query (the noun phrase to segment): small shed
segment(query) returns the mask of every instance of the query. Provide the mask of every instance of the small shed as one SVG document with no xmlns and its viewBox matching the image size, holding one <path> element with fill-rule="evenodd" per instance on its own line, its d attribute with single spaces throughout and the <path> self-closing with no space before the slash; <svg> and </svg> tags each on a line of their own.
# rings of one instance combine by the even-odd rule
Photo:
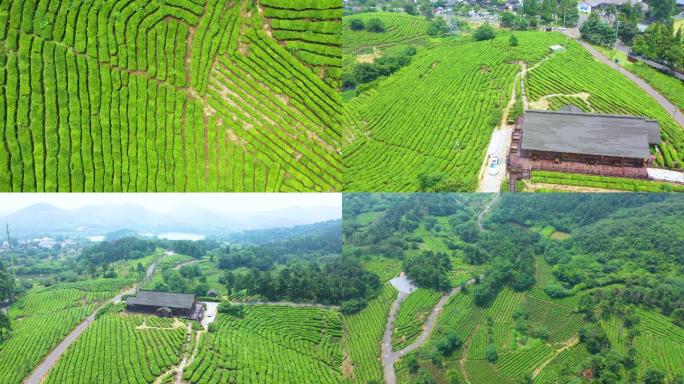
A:
<svg viewBox="0 0 684 384">
<path fill-rule="evenodd" d="M 207 294 L 208 297 L 218 297 L 218 292 L 212 289 L 208 291 Z"/>
<path fill-rule="evenodd" d="M 561 45 L 551 45 L 549 48 L 552 53 L 557 53 L 563 51 L 565 48 Z"/>
</svg>

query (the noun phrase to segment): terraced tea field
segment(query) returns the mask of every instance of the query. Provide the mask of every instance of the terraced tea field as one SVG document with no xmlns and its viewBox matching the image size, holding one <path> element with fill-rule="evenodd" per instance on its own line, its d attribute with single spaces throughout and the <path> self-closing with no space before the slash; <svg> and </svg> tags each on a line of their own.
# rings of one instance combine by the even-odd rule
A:
<svg viewBox="0 0 684 384">
<path fill-rule="evenodd" d="M 102 0 L 42 1 L 21 0 L 0 2 L 0 111 L 0 191 L 339 191 L 341 166 L 337 153 L 341 136 L 340 123 L 339 73 L 341 66 L 340 33 L 341 3 L 329 0 L 313 0 L 297 6 L 286 0 L 218 0 L 124 1 Z"/>
<path fill-rule="evenodd" d="M 375 85 L 345 103 L 350 122 L 342 159 L 349 170 L 345 173 L 344 188 L 349 191 L 417 191 L 418 185 L 417 176 L 422 173 L 443 173 L 449 177 L 462 180 L 468 190 L 475 190 L 478 174 L 494 127 L 500 122 L 503 110 L 510 99 L 515 76 L 520 70 L 519 59 L 533 64 L 546 55 L 549 45 L 562 42 L 563 38 L 558 34 L 519 33 L 520 47 L 510 47 L 507 42 L 509 36 L 504 34 L 492 41 L 474 42 L 468 38 L 439 40 L 428 47 L 418 47 L 418 52 L 409 64 L 390 76 L 377 81 Z"/>
<path fill-rule="evenodd" d="M 439 292 L 430 289 L 422 288 L 418 288 L 407 297 L 402 303 L 400 307 L 392 336 L 392 342 L 393 350 L 397 351 L 403 349 L 414 341 L 418 336 L 421 331 L 424 324 L 433 307 L 435 306 L 441 295 Z"/>
<path fill-rule="evenodd" d="M 19 384 L 45 356 L 52 349 L 78 324 L 103 303 L 116 295 L 117 291 L 130 283 L 124 280 L 101 279 L 76 283 L 66 283 L 44 288 L 34 288 L 8 311 L 12 324 L 12 337 L 0 344 L 0 381 L 3 384 Z"/>
<path fill-rule="evenodd" d="M 396 290 L 386 283 L 378 296 L 369 302 L 367 307 L 357 313 L 343 317 L 345 336 L 346 349 L 349 355 L 343 366 L 343 373 L 344 377 L 355 383 L 366 383 L 373 380 L 380 382 L 383 378 L 383 374 L 381 360 L 381 342 L 388 314 L 392 303 L 396 297 Z"/>
<path fill-rule="evenodd" d="M 184 322 L 150 316 L 109 313 L 99 318 L 67 351 L 52 369 L 44 383 L 82 383 L 107 382 L 151 383 L 165 371 L 179 362 L 183 344 L 186 339 L 187 327 Z"/>
<path fill-rule="evenodd" d="M 339 383 L 341 379 L 341 369 L 344 356 L 342 352 L 342 319 L 339 312 L 314 308 L 301 308 L 281 306 L 255 306 L 247 309 L 244 318 L 237 318 L 226 315 L 219 314 L 216 331 L 203 334 L 199 342 L 197 355 L 185 370 L 183 379 L 190 383 L 225 382 L 256 383 Z"/>
<path fill-rule="evenodd" d="M 584 107 L 594 112 L 643 116 L 656 119 L 660 124 L 663 143 L 659 147 L 656 159 L 656 164 L 670 168 L 683 166 L 684 160 L 684 132 L 664 109 L 653 99 L 626 77 L 597 61 L 583 48 L 576 42 L 566 41 L 566 50 L 544 62 L 536 68 L 528 71 L 526 82 L 529 100 L 534 103 L 546 95 L 574 95 L 582 93 L 589 94 Z M 552 103 L 551 110 L 560 108 L 562 103 Z M 597 78 L 602 78 L 601 82 L 593 81 Z M 581 74 L 575 69 L 582 68 Z"/>
<path fill-rule="evenodd" d="M 429 22 L 424 17 L 418 16 L 414 16 L 402 13 L 371 12 L 345 17 L 342 31 L 343 49 L 345 53 L 357 53 L 366 49 L 419 40 L 426 38 L 427 30 L 429 26 Z M 365 31 L 354 31 L 349 26 L 352 20 L 359 20 L 366 24 L 372 19 L 381 19 L 385 27 L 385 32 L 380 33 Z"/>
</svg>

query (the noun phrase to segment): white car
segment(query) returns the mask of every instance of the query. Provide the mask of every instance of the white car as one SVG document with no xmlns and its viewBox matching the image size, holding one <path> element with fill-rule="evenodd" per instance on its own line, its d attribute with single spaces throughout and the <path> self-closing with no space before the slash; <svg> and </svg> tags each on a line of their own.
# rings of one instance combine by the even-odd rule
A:
<svg viewBox="0 0 684 384">
<path fill-rule="evenodd" d="M 490 159 L 488 167 L 488 173 L 493 176 L 498 174 L 499 170 L 499 157 L 497 156 L 491 156 Z"/>
</svg>

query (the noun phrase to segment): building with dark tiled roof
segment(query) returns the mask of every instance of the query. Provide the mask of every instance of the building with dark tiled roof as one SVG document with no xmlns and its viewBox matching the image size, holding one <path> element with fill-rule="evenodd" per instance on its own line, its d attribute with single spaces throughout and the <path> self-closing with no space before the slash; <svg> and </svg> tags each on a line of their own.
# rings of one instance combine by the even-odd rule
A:
<svg viewBox="0 0 684 384">
<path fill-rule="evenodd" d="M 660 144 L 660 129 L 657 121 L 635 116 L 613 115 L 581 112 L 577 107 L 569 106 L 560 111 L 526 110 L 522 120 L 520 147 L 520 157 L 538 160 L 551 160 L 558 163 L 566 161 L 623 166 L 633 166 L 642 167 L 651 163 L 650 145 Z"/>
<path fill-rule="evenodd" d="M 195 296 L 192 294 L 151 291 L 138 291 L 136 295 L 128 297 L 126 301 L 126 311 L 153 314 L 161 316 L 169 316 L 191 318 L 195 318 L 198 311 L 198 306 Z"/>
</svg>

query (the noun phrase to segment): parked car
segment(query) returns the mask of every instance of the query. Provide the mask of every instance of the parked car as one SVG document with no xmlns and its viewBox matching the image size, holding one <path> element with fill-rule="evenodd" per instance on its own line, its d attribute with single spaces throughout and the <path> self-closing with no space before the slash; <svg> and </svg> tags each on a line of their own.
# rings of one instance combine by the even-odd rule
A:
<svg viewBox="0 0 684 384">
<path fill-rule="evenodd" d="M 488 173 L 493 176 L 498 174 L 499 171 L 498 167 L 500 160 L 498 156 L 490 156 L 490 159 L 488 169 Z"/>
</svg>

